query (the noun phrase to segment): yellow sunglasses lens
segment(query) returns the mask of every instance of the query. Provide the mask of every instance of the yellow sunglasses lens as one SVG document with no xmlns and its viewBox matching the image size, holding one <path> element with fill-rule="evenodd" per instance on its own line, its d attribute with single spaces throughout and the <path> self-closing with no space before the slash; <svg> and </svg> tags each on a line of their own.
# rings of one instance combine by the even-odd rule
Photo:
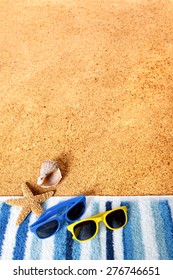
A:
<svg viewBox="0 0 173 280">
<path fill-rule="evenodd" d="M 108 214 L 107 214 L 106 218 L 106 222 L 109 227 L 113 229 L 117 229 L 123 227 L 125 225 L 126 221 L 126 217 L 125 213 L 122 209 L 118 209 L 118 210 L 113 211 Z"/>
<path fill-rule="evenodd" d="M 77 240 L 82 241 L 83 241 L 87 240 L 91 238 L 95 235 L 97 226 L 96 227 L 96 223 L 92 220 L 86 220 L 88 221 L 84 221 L 79 223 L 75 225 L 73 231 L 75 236 Z"/>
</svg>

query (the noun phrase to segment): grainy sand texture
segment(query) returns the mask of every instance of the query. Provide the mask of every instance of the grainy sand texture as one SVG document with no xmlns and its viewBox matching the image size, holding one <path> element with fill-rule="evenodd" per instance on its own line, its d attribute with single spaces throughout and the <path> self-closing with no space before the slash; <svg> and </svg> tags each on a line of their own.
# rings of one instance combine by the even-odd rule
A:
<svg viewBox="0 0 173 280">
<path fill-rule="evenodd" d="M 39 175 L 41 163 L 47 159 L 58 160 L 63 176 L 61 183 L 57 186 L 56 195 L 67 196 L 84 194 L 89 195 L 152 195 L 173 194 L 172 160 L 173 152 L 173 104 L 172 100 L 173 92 L 173 1 L 167 0 L 59 0 L 0 0 L 0 160 L 0 195 L 22 195 L 20 184 L 25 181 L 35 184 Z"/>
</svg>

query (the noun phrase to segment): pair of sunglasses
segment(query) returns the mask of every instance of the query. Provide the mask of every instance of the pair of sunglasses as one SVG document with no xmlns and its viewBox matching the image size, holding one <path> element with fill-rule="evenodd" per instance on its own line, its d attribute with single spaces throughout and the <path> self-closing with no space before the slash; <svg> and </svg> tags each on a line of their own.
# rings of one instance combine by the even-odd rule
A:
<svg viewBox="0 0 173 280">
<path fill-rule="evenodd" d="M 92 239 L 97 235 L 99 228 L 98 224 L 102 221 L 106 226 L 108 228 L 111 230 L 115 230 L 123 228 L 126 225 L 127 221 L 127 210 L 126 206 L 121 206 L 123 207 L 115 208 L 113 209 L 93 216 L 87 219 L 81 220 L 77 222 L 70 224 L 67 228 L 72 234 L 73 239 L 77 240 L 79 242 L 84 242 Z"/>
<path fill-rule="evenodd" d="M 30 227 L 31 232 L 33 232 L 38 238 L 43 239 L 50 237 L 58 232 L 61 226 L 63 220 L 64 221 L 65 220 L 71 223 L 74 222 L 80 218 L 84 213 L 86 209 L 86 200 L 85 196 L 82 195 L 59 203 L 49 208 L 43 212 L 36 222 L 33 223 Z"/>
</svg>

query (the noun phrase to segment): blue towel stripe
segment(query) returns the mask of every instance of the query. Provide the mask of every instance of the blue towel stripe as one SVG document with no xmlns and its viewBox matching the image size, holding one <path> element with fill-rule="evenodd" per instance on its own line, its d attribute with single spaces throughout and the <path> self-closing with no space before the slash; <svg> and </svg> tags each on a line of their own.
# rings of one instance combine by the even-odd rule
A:
<svg viewBox="0 0 173 280">
<path fill-rule="evenodd" d="M 2 203 L 1 209 L 0 212 L 0 256 L 2 253 L 2 248 L 5 235 L 6 230 L 10 215 L 11 206 L 7 205 L 6 203 Z"/>
<path fill-rule="evenodd" d="M 132 232 L 133 244 L 134 250 L 133 248 L 134 258 L 136 260 L 144 260 L 145 258 L 145 254 L 143 242 L 142 235 L 141 222 L 140 224 L 141 219 L 139 206 L 137 201 L 132 201 L 134 202 L 129 202 L 130 213 L 127 213 L 128 217 L 131 216 L 131 228 L 133 228 Z"/>
<path fill-rule="evenodd" d="M 167 250 L 169 255 L 169 259 L 172 260 L 173 260 L 173 223 L 171 215 L 171 211 L 167 200 L 163 201 L 159 201 L 159 207 L 161 214 L 161 216 L 163 220 L 164 226 L 163 228 L 165 237 L 165 241 L 167 246 Z"/>
<path fill-rule="evenodd" d="M 73 242 L 74 244 L 72 237 L 71 239 L 71 234 L 67 229 L 66 242 L 66 260 L 72 260 L 73 258 Z"/>
<path fill-rule="evenodd" d="M 109 260 L 114 260 L 114 254 L 113 239 L 113 233 L 110 229 L 106 228 L 106 259 Z M 111 201 L 107 201 L 106 204 L 106 211 L 111 210 L 112 208 L 112 203 Z"/>
<path fill-rule="evenodd" d="M 67 222 L 65 221 L 66 222 L 62 223 L 61 227 L 57 234 L 55 234 L 54 243 L 54 259 L 57 260 L 65 260 L 66 258 L 66 247 L 67 235 L 67 231 L 66 226 L 67 228 Z"/>
<path fill-rule="evenodd" d="M 71 243 L 72 251 L 72 255 L 71 259 L 74 260 L 78 260 L 80 259 L 81 249 L 81 243 L 76 241 L 76 240 L 72 238 L 72 236 L 71 232 L 68 231 L 68 239 L 71 240 L 70 243 Z M 67 249 L 65 250 L 68 250 L 68 246 L 67 244 Z M 70 241 L 66 241 L 68 242 Z M 82 217 L 81 218 L 82 220 Z"/>
<path fill-rule="evenodd" d="M 155 229 L 156 239 L 159 255 L 159 259 L 162 260 L 168 260 L 169 258 L 168 251 L 167 251 L 165 239 L 164 232 L 162 229 L 164 228 L 164 224 L 163 220 L 161 216 L 161 212 L 159 208 L 158 201 L 152 201 L 150 205 L 151 205 L 151 207 L 153 215 L 155 225 Z"/>
<path fill-rule="evenodd" d="M 19 226 L 17 231 L 15 245 L 13 253 L 13 260 L 22 260 L 24 259 L 25 247 L 26 242 L 27 238 L 28 229 L 30 217 L 30 215 L 28 215 L 28 216 Z"/>
<path fill-rule="evenodd" d="M 42 244 L 42 239 L 40 239 L 36 236 L 33 234 L 32 240 L 31 242 L 30 257 L 31 260 L 39 260 L 41 258 Z"/>
<path fill-rule="evenodd" d="M 81 251 L 81 243 L 76 241 L 77 240 L 73 240 L 72 255 L 72 259 L 75 260 L 79 260 L 80 259 Z M 71 238 L 72 240 L 72 238 L 71 234 L 69 238 Z"/>
<path fill-rule="evenodd" d="M 128 218 L 128 222 L 124 228 L 123 229 L 123 238 L 124 256 L 124 260 L 134 260 L 134 252 L 133 235 L 132 236 L 133 228 L 133 220 L 131 216 L 131 211 L 130 206 L 131 206 L 130 202 L 122 202 L 121 205 L 122 207 L 123 205 L 127 207 Z"/>
</svg>

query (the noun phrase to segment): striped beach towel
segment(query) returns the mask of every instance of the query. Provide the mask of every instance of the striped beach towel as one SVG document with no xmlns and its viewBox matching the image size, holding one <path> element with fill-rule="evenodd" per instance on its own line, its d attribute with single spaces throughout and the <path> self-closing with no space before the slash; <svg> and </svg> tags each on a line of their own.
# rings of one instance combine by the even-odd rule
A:
<svg viewBox="0 0 173 280">
<path fill-rule="evenodd" d="M 33 213 L 29 215 L 27 219 L 18 227 L 14 226 L 21 208 L 7 205 L 4 201 L 9 198 L 5 197 L 1 197 L 0 206 L 0 255 L 2 260 L 94 260 L 147 260 L 173 260 L 173 196 L 153 197 L 127 197 L 105 196 L 87 196 L 87 209 L 82 218 L 86 218 L 98 213 L 123 205 L 127 206 L 128 212 L 128 223 L 123 229 L 112 231 L 106 228 L 104 224 L 100 222 L 99 229 L 99 233 L 95 238 L 88 242 L 80 243 L 72 239 L 70 234 L 66 229 L 67 224 L 63 225 L 57 234 L 47 239 L 43 240 L 38 239 L 28 228 L 37 218 Z M 61 201 L 69 199 L 69 197 L 51 197 L 43 205 L 44 210 Z"/>
</svg>

